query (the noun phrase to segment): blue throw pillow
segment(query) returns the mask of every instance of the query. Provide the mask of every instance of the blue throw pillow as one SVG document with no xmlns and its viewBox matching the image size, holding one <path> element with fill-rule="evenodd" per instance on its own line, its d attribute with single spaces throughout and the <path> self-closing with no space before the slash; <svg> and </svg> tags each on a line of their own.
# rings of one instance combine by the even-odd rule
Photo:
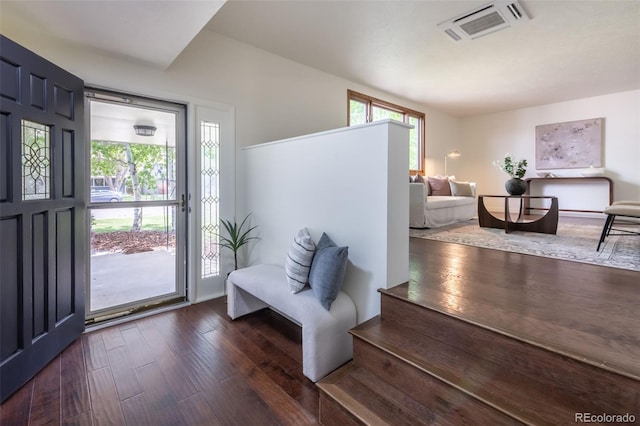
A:
<svg viewBox="0 0 640 426">
<path fill-rule="evenodd" d="M 330 310 L 331 305 L 336 298 L 342 286 L 346 269 L 348 258 L 348 247 L 338 247 L 324 232 L 316 247 L 316 252 L 312 262 L 309 277 L 309 283 L 315 295 L 321 304 L 326 310 Z"/>
</svg>

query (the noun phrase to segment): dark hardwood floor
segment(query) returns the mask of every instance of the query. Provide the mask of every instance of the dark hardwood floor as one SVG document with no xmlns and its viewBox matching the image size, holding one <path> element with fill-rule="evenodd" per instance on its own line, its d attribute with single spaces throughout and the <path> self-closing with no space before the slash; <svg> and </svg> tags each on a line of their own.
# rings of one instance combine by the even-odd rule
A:
<svg viewBox="0 0 640 426">
<path fill-rule="evenodd" d="M 89 333 L 74 343 L 0 407 L 0 425 L 76 424 L 81 425 L 177 425 L 318 424 L 318 388 L 301 374 L 301 329 L 276 314 L 265 310 L 236 321 L 229 321 L 224 300 L 217 299 Z M 640 273 L 412 238 L 410 244 L 410 297 L 435 300 L 452 313 L 474 315 L 484 306 L 491 310 L 490 317 L 524 329 L 534 335 L 525 338 L 551 337 L 552 342 L 566 343 L 574 329 L 575 346 L 589 353 L 590 342 L 580 342 L 580 337 L 590 333 L 597 337 L 595 344 L 598 350 L 608 351 L 615 363 L 610 366 L 633 376 L 638 375 L 638 363 L 626 357 L 640 352 L 637 306 Z M 576 298 L 584 308 L 583 313 L 565 312 L 566 298 Z M 515 280 L 522 281 L 518 295 L 505 288 Z M 539 289 L 557 287 L 558 297 L 548 290 L 538 296 Z M 487 293 L 488 288 L 497 288 L 499 294 L 492 298 Z M 607 335 L 607 329 L 617 329 L 616 335 Z M 619 342 L 627 347 L 616 347 Z"/>
<path fill-rule="evenodd" d="M 301 330 L 287 320 L 266 310 L 233 322 L 228 319 L 224 299 L 218 299 L 85 334 L 68 348 L 0 407 L 0 425 L 42 425 L 46 424 L 85 425 L 272 425 L 285 424 L 292 425 L 317 424 L 319 395 L 316 386 L 302 375 Z"/>
<path fill-rule="evenodd" d="M 444 313 L 497 331 L 543 348 L 549 347 L 572 358 L 640 380 L 640 316 L 637 311 L 640 300 L 640 272 L 535 256 L 468 247 L 449 243 L 434 244 L 418 242 L 412 239 L 410 257 L 410 279 L 407 286 L 399 286 L 389 290 L 391 294 Z"/>
</svg>

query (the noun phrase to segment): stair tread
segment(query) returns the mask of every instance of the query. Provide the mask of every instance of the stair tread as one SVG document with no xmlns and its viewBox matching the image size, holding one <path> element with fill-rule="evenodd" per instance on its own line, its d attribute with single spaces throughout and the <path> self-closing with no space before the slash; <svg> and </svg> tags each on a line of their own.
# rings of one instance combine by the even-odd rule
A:
<svg viewBox="0 0 640 426">
<path fill-rule="evenodd" d="M 556 404 L 559 399 L 577 411 L 590 410 L 600 410 L 604 412 L 624 411 L 637 405 L 637 401 L 640 396 L 640 381 L 636 379 L 602 366 L 595 366 L 589 362 L 570 357 L 551 348 L 545 348 L 505 334 L 482 325 L 473 323 L 406 300 L 382 295 L 382 320 L 400 324 L 409 331 L 407 335 L 412 339 L 399 343 L 408 350 L 413 350 L 406 344 L 414 342 L 416 336 L 428 337 L 448 346 L 451 353 L 470 354 L 473 358 L 489 365 L 499 366 L 500 373 L 513 371 L 519 381 L 513 386 L 522 387 L 520 382 L 528 387 L 523 397 L 530 395 L 536 385 L 539 392 Z M 444 368 L 456 367 L 456 361 L 448 358 Z M 473 361 L 468 368 L 475 368 Z"/>
<path fill-rule="evenodd" d="M 359 367 L 351 362 L 317 384 L 322 391 L 345 408 L 360 421 L 366 424 L 372 424 L 406 426 L 425 424 L 432 424 L 435 417 L 433 411 L 422 405 L 401 391 L 388 384 L 379 377 L 367 370 Z"/>
<path fill-rule="evenodd" d="M 427 281 L 419 284 L 405 283 L 392 288 L 379 290 L 383 295 L 439 312 L 504 334 L 520 340 L 564 355 L 583 362 L 640 380 L 640 363 L 636 362 L 640 355 L 640 340 L 635 332 L 638 321 L 633 313 L 634 305 L 625 302 L 629 299 L 621 295 L 611 296 L 607 299 L 607 310 L 599 303 L 596 309 L 587 309 L 590 300 L 600 300 L 600 286 L 576 289 L 571 287 L 536 288 L 536 293 L 527 293 L 526 302 L 512 296 L 519 290 L 477 281 L 459 294 L 449 294 L 441 288 L 429 285 Z"/>
<path fill-rule="evenodd" d="M 343 389 L 337 384 L 326 384 L 320 388 L 335 401 L 337 401 L 346 408 L 349 413 L 350 413 L 360 421 L 368 425 L 390 425 L 392 424 L 381 418 L 358 400 L 359 399 L 353 397 L 349 391 Z"/>
<path fill-rule="evenodd" d="M 636 407 L 640 392 L 640 379 L 626 371 L 568 353 L 562 349 L 510 333 L 472 318 L 462 318 L 451 312 L 413 301 L 389 290 L 382 290 L 382 313 L 350 330 L 354 340 L 354 361 L 320 382 L 322 398 L 327 402 L 327 419 L 340 419 L 346 422 L 370 424 L 417 424 L 421 421 L 426 424 L 553 424 L 573 422 L 576 412 L 628 412 Z M 530 325 L 536 316 L 511 316 L 513 321 Z M 507 316 L 501 311 L 488 315 L 495 319 Z M 581 337 L 582 329 L 577 329 L 575 338 Z M 551 333 L 555 328 L 551 327 L 546 330 Z"/>
<path fill-rule="evenodd" d="M 352 330 L 353 335 L 382 350 L 470 395 L 524 423 L 551 423 L 560 416 L 575 412 L 574 407 L 564 406 L 547 391 L 547 386 L 540 383 L 523 383 L 516 375 L 489 363 L 485 360 L 451 347 L 439 341 L 423 335 L 417 335 L 413 330 L 391 321 L 385 321 L 379 317 L 375 317 Z M 404 348 L 411 348 L 411 353 L 407 352 Z"/>
</svg>

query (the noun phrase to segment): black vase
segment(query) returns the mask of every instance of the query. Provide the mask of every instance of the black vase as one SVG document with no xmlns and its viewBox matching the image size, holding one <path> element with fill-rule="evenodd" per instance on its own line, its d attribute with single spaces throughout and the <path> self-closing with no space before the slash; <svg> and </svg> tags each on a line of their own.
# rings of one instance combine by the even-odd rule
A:
<svg viewBox="0 0 640 426">
<path fill-rule="evenodd" d="M 521 195 L 525 193 L 527 189 L 527 185 L 526 182 L 519 178 L 511 178 L 505 182 L 505 188 L 509 195 Z"/>
</svg>

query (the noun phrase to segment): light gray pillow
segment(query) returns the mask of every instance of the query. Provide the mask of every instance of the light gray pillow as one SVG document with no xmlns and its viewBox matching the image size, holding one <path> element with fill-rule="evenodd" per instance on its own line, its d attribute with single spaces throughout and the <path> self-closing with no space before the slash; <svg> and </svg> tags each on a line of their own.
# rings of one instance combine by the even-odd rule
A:
<svg viewBox="0 0 640 426">
<path fill-rule="evenodd" d="M 342 286 L 346 270 L 348 258 L 348 247 L 338 247 L 324 232 L 320 240 L 317 245 L 317 249 L 312 264 L 309 277 L 309 283 L 316 297 L 324 308 L 329 311 L 333 302 L 336 298 Z"/>
<path fill-rule="evenodd" d="M 473 193 L 471 187 L 471 185 L 467 182 L 458 182 L 451 179 L 449 182 L 452 195 L 455 196 L 473 197 Z"/>
<path fill-rule="evenodd" d="M 309 281 L 309 274 L 316 248 L 315 244 L 306 228 L 302 228 L 296 235 L 288 253 L 287 259 L 285 263 L 285 270 L 289 286 L 293 294 L 300 292 Z"/>
</svg>

